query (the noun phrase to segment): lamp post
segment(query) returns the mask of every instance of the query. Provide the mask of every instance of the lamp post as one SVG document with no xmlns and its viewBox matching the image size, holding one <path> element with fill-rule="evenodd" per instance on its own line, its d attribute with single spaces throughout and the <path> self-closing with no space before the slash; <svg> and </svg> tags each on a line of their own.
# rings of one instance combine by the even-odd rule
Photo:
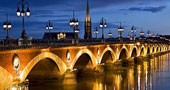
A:
<svg viewBox="0 0 170 90">
<path fill-rule="evenodd" d="M 47 24 L 46 25 L 46 30 L 49 30 L 49 38 L 48 42 L 49 41 L 51 40 L 51 32 L 50 31 L 53 30 L 53 26 L 50 20 L 49 20 Z"/>
<path fill-rule="evenodd" d="M 112 36 L 111 30 L 110 29 L 108 35 L 110 39 Z"/>
<path fill-rule="evenodd" d="M 99 32 L 97 28 L 97 26 L 94 31 L 94 33 L 96 34 L 96 38 L 97 40 L 97 35 Z"/>
<path fill-rule="evenodd" d="M 9 38 L 8 33 L 12 26 L 10 22 L 8 20 L 8 15 L 6 15 L 6 20 L 3 24 L 3 29 L 6 30 L 7 33 L 6 38 L 7 40 Z"/>
<path fill-rule="evenodd" d="M 147 41 L 151 42 L 150 41 L 151 33 L 148 29 L 147 36 Z"/>
<path fill-rule="evenodd" d="M 132 26 L 131 31 L 133 40 L 135 41 L 136 36 L 135 32 L 136 34 L 136 27 L 134 26 Z"/>
<path fill-rule="evenodd" d="M 22 19 L 23 25 L 22 29 L 21 38 L 26 39 L 27 38 L 25 30 L 25 25 L 24 20 L 25 14 L 28 18 L 30 15 L 29 3 L 24 0 L 22 0 L 18 2 L 17 7 L 17 11 L 16 12 L 18 17 L 20 17 L 21 15 Z M 21 6 L 21 10 L 20 12 L 20 8 Z M 27 7 L 27 10 L 26 8 L 24 7 Z M 26 9 L 26 13 L 25 10 L 25 9 Z"/>
<path fill-rule="evenodd" d="M 129 32 L 127 36 L 128 40 L 130 40 L 131 36 L 130 37 Z"/>
<path fill-rule="evenodd" d="M 152 36 L 151 35 L 151 33 L 148 29 L 147 36 L 148 37 Z"/>
<path fill-rule="evenodd" d="M 141 29 L 140 36 L 142 38 L 144 38 L 144 33 Z"/>
<path fill-rule="evenodd" d="M 160 36 L 158 32 L 156 36 L 156 37 L 160 38 Z"/>
<path fill-rule="evenodd" d="M 144 37 L 144 33 L 142 29 L 141 28 L 140 37 L 140 38 L 143 43 Z"/>
<path fill-rule="evenodd" d="M 8 44 L 9 37 L 8 34 L 9 31 L 12 27 L 11 23 L 8 21 L 8 15 L 6 15 L 6 20 L 3 24 L 3 29 L 6 30 L 7 34 L 6 32 L 6 36 L 7 44 Z"/>
<path fill-rule="evenodd" d="M 101 21 L 100 22 L 100 28 L 102 28 L 102 41 L 104 41 L 104 28 L 108 27 L 107 26 L 106 21 L 107 20 L 102 17 Z"/>
<path fill-rule="evenodd" d="M 120 23 L 120 27 L 118 27 L 118 31 L 120 35 L 120 42 L 123 42 L 122 37 L 122 33 L 124 30 L 124 29 L 121 25 L 121 21 Z"/>
<path fill-rule="evenodd" d="M 156 36 L 153 32 L 152 37 L 153 38 L 157 37 Z"/>
<path fill-rule="evenodd" d="M 77 26 L 74 31 L 75 33 L 77 43 L 76 41 L 77 44 L 78 42 L 78 35 L 80 31 Z"/>
<path fill-rule="evenodd" d="M 78 39 L 78 35 L 79 31 L 78 26 L 79 24 L 78 19 L 75 19 L 74 9 L 73 12 L 73 17 L 74 18 L 70 19 L 70 25 L 73 29 L 74 35 L 74 39 Z"/>
</svg>

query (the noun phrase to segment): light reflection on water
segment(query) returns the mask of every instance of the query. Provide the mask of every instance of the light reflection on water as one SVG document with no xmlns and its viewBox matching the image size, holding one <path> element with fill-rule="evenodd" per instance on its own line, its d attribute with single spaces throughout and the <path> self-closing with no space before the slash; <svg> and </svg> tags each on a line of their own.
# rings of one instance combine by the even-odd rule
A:
<svg viewBox="0 0 170 90">
<path fill-rule="evenodd" d="M 44 83 L 34 83 L 30 82 L 29 89 L 30 90 L 168 90 L 170 87 L 169 83 L 170 77 L 170 70 L 169 72 L 170 66 L 170 58 L 169 56 L 170 54 L 166 54 L 149 60 L 145 60 L 139 64 L 130 66 L 126 66 L 122 67 L 121 66 L 117 67 L 110 67 L 110 68 L 105 70 L 105 72 L 99 74 L 91 75 L 82 75 L 76 78 L 77 84 L 67 85 L 63 85 L 60 81 L 60 83 L 56 81 L 51 81 Z"/>
</svg>

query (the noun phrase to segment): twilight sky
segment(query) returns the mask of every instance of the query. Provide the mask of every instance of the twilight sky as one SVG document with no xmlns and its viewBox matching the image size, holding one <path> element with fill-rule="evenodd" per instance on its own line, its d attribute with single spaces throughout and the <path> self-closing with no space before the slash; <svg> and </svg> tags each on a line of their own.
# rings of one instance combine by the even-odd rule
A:
<svg viewBox="0 0 170 90">
<path fill-rule="evenodd" d="M 156 33 L 163 34 L 170 34 L 170 0 L 89 0 L 90 10 L 90 14 L 92 21 L 92 29 L 93 31 L 95 27 L 99 27 L 99 23 L 102 17 L 104 17 L 107 21 L 108 26 L 105 30 L 105 36 L 108 37 L 107 34 L 110 29 L 113 34 L 113 38 L 118 36 L 117 27 L 117 25 L 118 27 L 120 20 L 125 28 L 125 32 L 123 34 L 125 37 L 129 32 L 130 34 L 130 29 L 132 25 L 135 25 L 137 28 L 138 35 L 141 30 L 143 27 L 143 31 L 147 32 L 149 30 L 153 33 L 158 34 Z M 75 10 L 76 18 L 78 18 L 80 22 L 79 29 L 80 27 L 80 35 L 79 35 L 82 39 L 84 36 L 84 23 L 86 12 L 86 0 L 28 0 L 26 1 L 30 3 L 31 16 L 25 20 L 27 22 L 25 23 L 27 35 L 28 37 L 32 36 L 36 38 L 42 38 L 44 33 L 49 31 L 45 30 L 45 26 L 48 20 L 51 20 L 54 26 L 54 28 L 53 32 L 73 32 L 72 28 L 70 28 L 69 23 L 69 21 L 72 17 L 72 11 Z M 12 28 L 9 34 L 11 37 L 18 38 L 21 36 L 22 28 L 22 20 L 20 16 L 19 19 L 16 15 L 17 3 L 20 0 L 0 0 L 0 26 L 1 24 L 0 33 L 0 38 L 5 38 L 6 34 L 2 27 L 3 22 L 5 21 L 6 14 L 7 12 L 9 16 L 9 20 L 12 24 Z M 99 29 L 99 35 L 97 36 L 101 37 L 101 29 Z M 94 37 L 94 32 L 93 35 Z"/>
</svg>

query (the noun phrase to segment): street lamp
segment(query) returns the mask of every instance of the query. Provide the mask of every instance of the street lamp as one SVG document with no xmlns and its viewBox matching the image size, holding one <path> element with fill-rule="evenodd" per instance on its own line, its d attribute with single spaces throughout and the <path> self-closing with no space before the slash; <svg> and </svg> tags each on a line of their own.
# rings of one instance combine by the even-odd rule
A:
<svg viewBox="0 0 170 90">
<path fill-rule="evenodd" d="M 77 28 L 75 30 L 76 35 L 77 34 L 81 31 Z"/>
<path fill-rule="evenodd" d="M 73 17 L 74 18 L 70 19 L 70 25 L 73 29 L 74 35 L 74 39 L 78 39 L 78 37 L 79 29 L 77 28 L 79 24 L 78 19 L 75 19 L 74 9 L 73 12 Z"/>
<path fill-rule="evenodd" d="M 9 37 L 8 34 L 9 31 L 12 27 L 11 23 L 8 21 L 8 15 L 6 15 L 6 20 L 3 24 L 3 29 L 6 30 L 7 34 L 6 35 L 6 39 L 7 41 Z"/>
<path fill-rule="evenodd" d="M 160 38 L 160 36 L 158 32 L 156 36 L 156 37 Z"/>
<path fill-rule="evenodd" d="M 152 36 L 154 38 L 157 36 L 153 33 Z"/>
<path fill-rule="evenodd" d="M 51 39 L 51 35 L 50 31 L 53 30 L 53 26 L 50 20 L 49 20 L 47 24 L 46 25 L 46 30 L 49 30 L 49 42 Z"/>
<path fill-rule="evenodd" d="M 152 36 L 151 35 L 151 33 L 148 29 L 147 36 L 148 37 Z"/>
<path fill-rule="evenodd" d="M 142 39 L 144 37 L 144 33 L 141 29 L 140 36 Z"/>
<path fill-rule="evenodd" d="M 100 22 L 100 28 L 102 28 L 102 39 L 104 42 L 104 28 L 108 27 L 107 26 L 106 21 L 107 20 L 102 17 L 101 21 Z"/>
<path fill-rule="evenodd" d="M 130 39 L 131 38 L 128 32 L 127 38 Z"/>
<path fill-rule="evenodd" d="M 110 39 L 112 36 L 111 30 L 110 29 L 108 35 Z"/>
<path fill-rule="evenodd" d="M 120 33 L 119 37 L 120 35 L 120 42 L 124 41 L 122 39 L 122 33 L 124 30 L 124 29 L 121 25 L 121 21 L 120 23 L 120 27 L 118 27 L 118 32 Z"/>
<path fill-rule="evenodd" d="M 135 35 L 136 31 L 136 27 L 134 26 L 132 26 L 131 31 L 133 39 L 134 41 L 135 39 L 136 33 Z"/>
<path fill-rule="evenodd" d="M 17 11 L 16 12 L 18 17 L 22 16 L 20 17 L 22 17 L 23 25 L 22 29 L 21 38 L 26 39 L 27 38 L 25 30 L 24 18 L 26 14 L 27 17 L 31 16 L 30 15 L 29 3 L 24 0 L 22 0 L 18 2 L 17 7 Z M 25 7 L 27 7 L 26 12 L 25 11 Z M 21 6 L 21 10 L 20 12 L 20 8 Z"/>
<path fill-rule="evenodd" d="M 6 15 L 6 20 L 3 24 L 3 29 L 6 30 L 7 34 L 6 32 L 6 39 L 8 45 L 9 43 L 9 38 L 8 33 L 9 31 L 12 27 L 11 23 L 8 21 L 8 15 Z"/>
<path fill-rule="evenodd" d="M 144 33 L 142 29 L 141 28 L 140 37 L 140 38 L 142 41 L 143 42 L 144 37 Z"/>
<path fill-rule="evenodd" d="M 76 38 L 77 39 L 78 39 L 78 35 L 80 31 L 77 26 L 74 30 L 76 31 L 74 31 Z M 77 41 L 77 43 L 78 43 L 78 42 Z"/>
<path fill-rule="evenodd" d="M 97 35 L 99 32 L 97 28 L 97 26 L 94 31 L 94 33 L 96 34 L 96 38 L 97 40 Z"/>
</svg>

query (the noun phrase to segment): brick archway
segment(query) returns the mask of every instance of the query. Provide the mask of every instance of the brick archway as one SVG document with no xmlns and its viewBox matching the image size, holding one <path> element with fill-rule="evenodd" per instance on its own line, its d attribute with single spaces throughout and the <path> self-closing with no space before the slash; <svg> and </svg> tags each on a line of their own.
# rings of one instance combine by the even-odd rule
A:
<svg viewBox="0 0 170 90">
<path fill-rule="evenodd" d="M 12 82 L 13 81 L 13 77 L 7 70 L 0 66 L 0 85 L 1 87 L 5 87 L 9 86 Z M 0 87 L 0 89 L 1 89 L 1 88 Z"/>
<path fill-rule="evenodd" d="M 86 49 L 83 49 L 79 51 L 74 58 L 70 66 L 70 69 L 73 69 L 74 67 L 74 66 L 79 58 L 80 57 L 84 54 L 90 55 L 89 56 L 91 59 L 93 67 L 95 67 L 97 64 L 96 58 L 92 52 L 90 50 Z"/>
<path fill-rule="evenodd" d="M 108 48 L 104 48 L 106 49 L 103 51 L 99 60 L 99 63 L 103 62 L 102 61 L 102 59 L 105 53 L 109 51 L 111 52 L 111 54 L 112 58 L 116 59 L 116 57 L 114 52 L 110 47 L 106 47 Z M 114 59 L 113 62 L 115 61 Z"/>
<path fill-rule="evenodd" d="M 65 64 L 61 58 L 60 58 L 56 55 L 52 53 L 48 52 L 43 52 L 45 53 L 42 53 L 38 55 L 31 60 L 30 61 L 23 70 L 21 74 L 20 75 L 20 79 L 22 83 L 24 81 L 31 70 L 36 64 L 45 58 L 49 58 L 55 62 L 59 69 L 61 75 L 65 72 L 67 68 Z"/>
</svg>

